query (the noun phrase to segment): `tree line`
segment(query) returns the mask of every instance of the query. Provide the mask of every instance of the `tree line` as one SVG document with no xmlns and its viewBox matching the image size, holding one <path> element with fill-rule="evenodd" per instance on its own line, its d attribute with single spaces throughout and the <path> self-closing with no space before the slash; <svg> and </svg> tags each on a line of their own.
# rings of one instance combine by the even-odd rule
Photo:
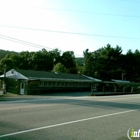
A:
<svg viewBox="0 0 140 140">
<path fill-rule="evenodd" d="M 139 50 L 135 50 L 135 52 L 132 52 L 131 49 L 128 50 L 126 54 L 122 54 L 122 48 L 119 46 L 113 47 L 109 44 L 106 45 L 106 46 L 99 49 L 93 52 L 89 52 L 89 50 L 88 49 L 84 51 L 84 56 L 85 64 L 83 68 L 83 73 L 97 78 L 101 78 L 103 80 L 117 79 L 124 80 L 128 80 L 136 82 L 140 81 L 140 52 Z"/>
<path fill-rule="evenodd" d="M 0 49 L 0 65 L 2 66 L 6 65 L 7 70 L 14 68 L 15 69 L 37 70 L 44 71 L 63 72 L 68 73 L 79 74 L 83 74 L 104 80 L 119 79 L 124 80 L 128 80 L 136 82 L 140 82 L 140 51 L 136 49 L 133 53 L 130 48 L 125 55 L 122 52 L 122 48 L 119 46 L 113 47 L 109 44 L 107 44 L 107 45 L 92 52 L 87 49 L 83 52 L 83 58 L 76 58 L 73 51 L 68 51 L 61 53 L 61 51 L 57 49 L 51 50 L 53 51 L 48 51 L 45 49 L 35 52 L 31 52 L 25 51 L 18 53 L 13 53 L 15 52 L 10 53 L 6 53 L 6 55 L 2 55 Z M 3 68 L 1 66 L 0 70 L 2 74 L 3 72 Z"/>
<path fill-rule="evenodd" d="M 57 70 L 62 72 L 71 73 L 77 73 L 76 65 L 75 60 L 74 52 L 72 51 L 67 51 L 62 53 L 57 49 L 55 49 L 51 51 L 47 51 L 46 49 L 42 49 L 42 50 L 35 52 L 31 52 L 25 51 L 18 53 L 8 53 L 3 57 L 0 58 L 0 65 L 3 66 L 6 65 L 6 69 L 9 70 L 13 68 L 16 69 L 36 70 L 43 71 L 57 71 Z M 2 72 L 2 66 L 1 69 L 0 69 Z"/>
</svg>

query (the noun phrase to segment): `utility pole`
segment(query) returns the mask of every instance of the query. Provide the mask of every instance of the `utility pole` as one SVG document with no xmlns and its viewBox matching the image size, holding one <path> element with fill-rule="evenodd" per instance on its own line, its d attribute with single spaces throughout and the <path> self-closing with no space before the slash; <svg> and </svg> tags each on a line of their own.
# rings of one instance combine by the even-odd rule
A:
<svg viewBox="0 0 140 140">
<path fill-rule="evenodd" d="M 122 82 L 124 79 L 124 73 L 122 71 Z"/>
<path fill-rule="evenodd" d="M 6 94 L 6 65 L 4 65 L 4 78 L 3 89 L 3 93 Z"/>
</svg>

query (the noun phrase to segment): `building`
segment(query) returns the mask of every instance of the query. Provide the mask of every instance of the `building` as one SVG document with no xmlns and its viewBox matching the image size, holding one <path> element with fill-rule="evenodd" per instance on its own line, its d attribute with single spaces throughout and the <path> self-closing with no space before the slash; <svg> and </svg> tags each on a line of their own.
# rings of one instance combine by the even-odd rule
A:
<svg viewBox="0 0 140 140">
<path fill-rule="evenodd" d="M 5 80 L 6 84 L 6 91 L 7 93 L 24 94 L 39 94 L 44 92 L 45 93 L 48 91 L 74 91 L 89 90 L 90 92 L 91 87 L 93 84 L 95 85 L 101 82 L 101 80 L 90 77 L 85 75 L 77 74 L 72 74 L 56 72 L 37 71 L 29 70 L 25 70 L 17 69 L 19 70 L 12 69 L 7 72 L 6 71 L 6 76 Z M 4 75 L 1 75 L 0 78 L 0 90 L 2 93 L 3 89 L 4 79 Z"/>
</svg>

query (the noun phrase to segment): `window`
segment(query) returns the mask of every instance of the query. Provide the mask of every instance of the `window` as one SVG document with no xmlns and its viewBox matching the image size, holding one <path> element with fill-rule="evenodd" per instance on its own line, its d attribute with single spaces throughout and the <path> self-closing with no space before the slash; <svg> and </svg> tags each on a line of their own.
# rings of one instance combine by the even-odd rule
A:
<svg viewBox="0 0 140 140">
<path fill-rule="evenodd" d="M 14 71 L 12 69 L 11 74 L 14 74 Z"/>
</svg>

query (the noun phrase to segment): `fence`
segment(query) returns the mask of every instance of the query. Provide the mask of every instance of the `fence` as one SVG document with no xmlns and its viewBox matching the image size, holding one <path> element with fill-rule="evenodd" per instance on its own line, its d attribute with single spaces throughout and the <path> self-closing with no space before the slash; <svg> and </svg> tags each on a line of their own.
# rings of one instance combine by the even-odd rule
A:
<svg viewBox="0 0 140 140">
<path fill-rule="evenodd" d="M 114 94 L 127 94 L 136 93 L 140 93 L 140 83 L 135 83 L 123 84 L 113 83 L 109 84 L 103 83 L 105 84 L 101 84 L 96 87 L 96 89 L 95 91 L 95 87 L 91 86 L 91 94 L 93 95 L 97 95 L 101 94 L 99 95 Z"/>
</svg>

